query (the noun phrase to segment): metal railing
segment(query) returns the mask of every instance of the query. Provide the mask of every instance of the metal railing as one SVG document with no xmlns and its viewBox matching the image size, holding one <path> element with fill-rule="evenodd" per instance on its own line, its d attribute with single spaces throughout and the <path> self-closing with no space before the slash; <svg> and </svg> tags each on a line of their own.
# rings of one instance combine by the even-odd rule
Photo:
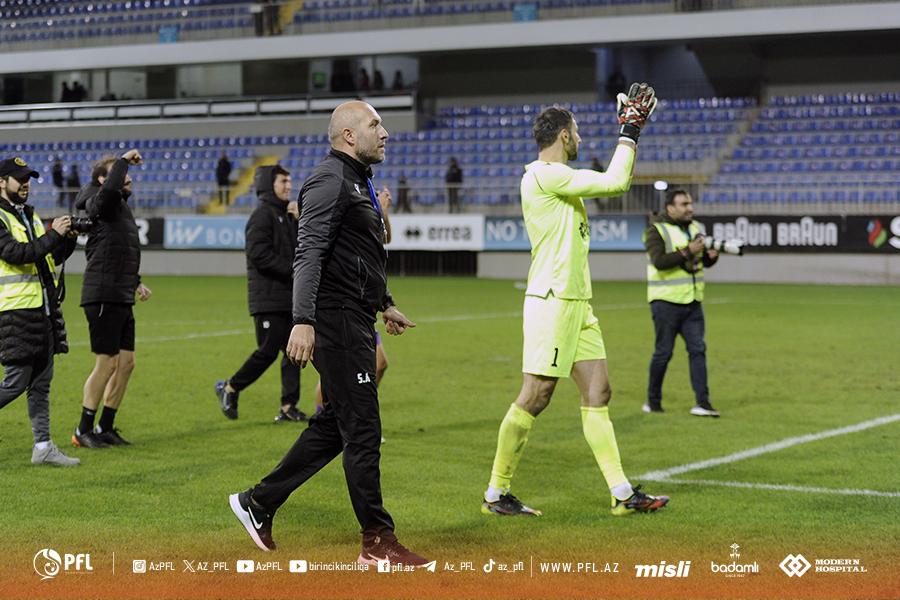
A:
<svg viewBox="0 0 900 600">
<path fill-rule="evenodd" d="M 353 99 L 362 98 L 378 110 L 413 110 L 416 106 L 415 91 L 389 92 L 366 92 L 365 96 L 322 94 L 309 94 L 297 96 L 227 97 L 168 100 L 148 100 L 52 103 L 5 106 L 0 107 L 0 126 L 7 125 L 58 122 L 79 122 L 133 120 L 152 120 L 190 118 L 283 116 L 330 112 L 341 103 Z"/>
</svg>

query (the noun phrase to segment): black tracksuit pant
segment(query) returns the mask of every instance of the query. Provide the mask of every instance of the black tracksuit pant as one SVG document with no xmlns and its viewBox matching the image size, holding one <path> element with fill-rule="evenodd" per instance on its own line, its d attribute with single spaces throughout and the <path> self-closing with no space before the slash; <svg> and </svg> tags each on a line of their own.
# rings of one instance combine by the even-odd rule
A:
<svg viewBox="0 0 900 600">
<path fill-rule="evenodd" d="M 288 313 L 267 313 L 253 315 L 258 347 L 228 381 L 236 391 L 240 392 L 256 381 L 277 358 L 279 352 L 285 352 L 293 322 L 292 315 Z M 300 397 L 300 368 L 289 361 L 286 355 L 283 355 L 281 363 L 281 380 L 282 388 L 281 405 L 297 405 Z"/>
<path fill-rule="evenodd" d="M 380 481 L 380 457 L 381 427 L 377 389 L 375 382 L 375 351 L 373 317 L 351 310 L 333 310 L 319 309 L 317 313 L 314 365 L 320 374 L 324 404 L 324 411 L 310 419 L 310 423 L 279 464 L 253 489 L 252 498 L 272 514 L 286 501 L 290 494 L 342 452 L 345 475 L 353 508 L 364 534 L 394 529 L 394 522 L 383 505 Z"/>
</svg>

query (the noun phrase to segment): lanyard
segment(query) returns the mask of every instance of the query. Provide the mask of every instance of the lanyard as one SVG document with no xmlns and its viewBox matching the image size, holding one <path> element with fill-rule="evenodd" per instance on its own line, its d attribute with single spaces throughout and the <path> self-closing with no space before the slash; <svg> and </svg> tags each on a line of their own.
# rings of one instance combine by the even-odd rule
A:
<svg viewBox="0 0 900 600">
<path fill-rule="evenodd" d="M 371 178 L 366 178 L 370 199 L 380 219 L 383 233 L 386 240 L 387 235 L 387 231 L 382 210 L 379 202 L 378 201 L 374 186 Z"/>
</svg>

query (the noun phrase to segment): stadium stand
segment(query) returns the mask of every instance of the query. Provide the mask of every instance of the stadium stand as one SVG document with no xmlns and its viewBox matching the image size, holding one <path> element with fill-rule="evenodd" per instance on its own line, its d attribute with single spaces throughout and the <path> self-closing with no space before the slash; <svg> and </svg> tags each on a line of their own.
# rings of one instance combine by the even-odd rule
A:
<svg viewBox="0 0 900 600">
<path fill-rule="evenodd" d="M 38 48 L 95 46 L 100 45 L 156 42 L 166 31 L 180 41 L 260 35 L 254 18 L 257 2 L 238 2 L 234 0 L 130 0 L 123 2 L 95 0 L 0 0 L 0 47 Z M 359 28 L 398 28 L 428 25 L 463 25 L 476 22 L 568 18 L 691 11 L 809 5 L 807 0 L 638 0 L 493 0 L 284 0 L 275 3 L 279 8 L 278 29 L 288 34 L 351 30 Z M 851 0 L 817 0 L 819 4 L 847 3 Z"/>
<path fill-rule="evenodd" d="M 831 203 L 888 203 L 900 201 L 900 94 L 882 93 L 772 97 L 767 107 L 763 109 L 729 159 L 723 162 L 720 171 L 704 189 L 702 201 L 712 204 L 756 204 L 769 205 Z"/>
<path fill-rule="evenodd" d="M 150 35 L 157 39 L 160 27 L 175 26 L 190 37 L 193 32 L 217 32 L 232 30 L 240 34 L 253 34 L 253 20 L 248 3 L 216 0 L 137 0 L 129 2 L 89 2 L 73 0 L 0 0 L 0 45 L 7 44 L 54 42 L 66 45 L 95 44 L 102 38 L 131 38 Z"/>
<path fill-rule="evenodd" d="M 535 149 L 531 134 L 531 121 L 542 106 L 537 104 L 502 106 L 457 107 L 442 109 L 421 131 L 393 133 L 387 160 L 377 171 L 379 182 L 394 187 L 402 174 L 406 177 L 419 205 L 440 205 L 445 202 L 443 179 L 450 156 L 458 157 L 465 172 L 464 202 L 485 205 L 506 205 L 518 203 L 518 182 L 523 165 L 534 159 Z M 42 183 L 49 180 L 51 164 L 58 154 L 65 165 L 80 163 L 83 177 L 91 164 L 105 154 L 133 147 L 142 148 L 146 164 L 134 171 L 138 206 L 143 209 L 199 210 L 213 194 L 215 162 L 224 150 L 238 169 L 250 167 L 257 156 L 278 156 L 299 182 L 306 178 L 328 148 L 327 137 L 321 136 L 257 136 L 16 144 L 0 145 L 0 153 L 18 153 L 42 172 Z M 756 102 L 746 98 L 715 98 L 695 100 L 663 101 L 654 117 L 653 134 L 641 142 L 641 173 L 651 176 L 714 173 L 719 160 L 737 141 L 741 125 Z M 616 144 L 614 105 L 605 103 L 566 105 L 576 113 L 583 141 L 581 157 L 585 167 L 594 156 L 605 162 Z M 253 205 L 253 194 L 245 193 L 233 200 L 237 211 Z M 45 189 L 35 196 L 37 205 L 53 202 L 52 190 Z"/>
<path fill-rule="evenodd" d="M 820 205 L 895 204 L 900 201 L 900 94 L 774 97 L 761 109 L 752 98 L 712 98 L 661 102 L 646 137 L 641 143 L 637 175 L 641 181 L 703 182 L 698 199 L 708 208 L 731 209 L 753 207 L 759 210 Z M 420 131 L 392 132 L 387 161 L 376 170 L 377 182 L 395 188 L 401 175 L 406 178 L 416 205 L 440 210 L 445 204 L 444 176 L 450 157 L 457 157 L 464 171 L 463 203 L 485 210 L 518 204 L 518 184 L 522 166 L 535 158 L 530 124 L 541 105 L 460 106 L 441 109 Z M 92 163 L 104 155 L 133 147 L 142 149 L 146 163 L 134 171 L 137 207 L 146 211 L 201 211 L 215 195 L 215 164 L 223 150 L 239 171 L 252 168 L 260 157 L 277 157 L 300 184 L 329 148 L 326 135 L 279 135 L 67 142 L 0 145 L 0 154 L 20 154 L 43 174 L 34 192 L 38 208 L 53 207 L 56 195 L 49 185 L 51 164 L 58 155 L 66 166 L 79 163 L 83 182 Z M 609 103 L 564 105 L 576 112 L 583 141 L 578 165 L 586 168 L 594 156 L 606 163 L 615 143 L 614 107 Z M 255 202 L 251 189 L 236 189 L 230 210 L 246 212 Z"/>
</svg>

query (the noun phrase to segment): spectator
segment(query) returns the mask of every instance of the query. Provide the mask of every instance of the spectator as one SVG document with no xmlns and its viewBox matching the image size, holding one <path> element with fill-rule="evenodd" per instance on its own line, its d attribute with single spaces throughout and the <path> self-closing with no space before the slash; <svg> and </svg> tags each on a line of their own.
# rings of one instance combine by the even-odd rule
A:
<svg viewBox="0 0 900 600">
<path fill-rule="evenodd" d="M 368 73 L 365 68 L 361 68 L 359 75 L 359 84 L 358 89 L 361 91 L 370 91 L 370 81 Z"/>
<path fill-rule="evenodd" d="M 72 91 L 69 87 L 67 82 L 63 81 L 62 84 L 62 89 L 60 98 L 60 102 L 69 102 L 73 101 Z"/>
<path fill-rule="evenodd" d="M 459 189 L 461 188 L 463 180 L 463 173 L 455 157 L 451 157 L 447 171 L 445 175 L 449 211 L 450 213 L 461 212 L 459 198 Z"/>
<path fill-rule="evenodd" d="M 383 75 L 381 71 L 376 68 L 374 72 L 373 85 L 373 91 L 377 91 L 379 92 L 384 91 L 384 79 Z"/>
<path fill-rule="evenodd" d="M 230 178 L 230 174 L 232 170 L 232 164 L 228 159 L 227 154 L 223 151 L 219 159 L 216 169 L 216 176 L 218 188 L 219 203 L 223 206 L 227 206 L 229 198 Z"/>
<path fill-rule="evenodd" d="M 397 91 L 401 91 L 405 89 L 405 84 L 404 84 L 402 72 L 400 70 L 396 70 L 394 76 L 392 86 L 392 90 Z"/>
<path fill-rule="evenodd" d="M 601 173 L 605 173 L 605 170 L 597 157 L 592 157 L 591 170 Z M 599 197 L 596 197 L 593 199 L 598 212 L 603 212 L 603 203 Z"/>
<path fill-rule="evenodd" d="M 65 182 L 66 194 L 66 203 L 69 213 L 73 213 L 76 198 L 81 186 L 80 179 L 78 172 L 78 165 L 72 164 L 70 167 L 69 174 Z"/>
<path fill-rule="evenodd" d="M 355 79 L 349 61 L 343 60 L 335 60 L 333 64 L 331 79 L 331 91 L 336 93 L 351 92 L 356 91 Z"/>
<path fill-rule="evenodd" d="M 397 189 L 397 212 L 400 213 L 404 212 L 411 213 L 411 208 L 409 200 L 409 188 L 405 174 L 401 172 L 398 182 Z"/>
<path fill-rule="evenodd" d="M 258 0 L 255 3 L 250 5 L 248 9 L 253 16 L 254 32 L 257 37 L 262 37 L 265 32 L 264 25 L 263 4 L 263 0 Z"/>
<path fill-rule="evenodd" d="M 266 34 L 272 36 L 281 34 L 279 18 L 280 5 L 273 0 L 263 0 L 263 9 L 265 28 Z"/>
<path fill-rule="evenodd" d="M 616 67 L 607 80 L 606 90 L 608 97 L 611 101 L 615 101 L 618 93 L 624 89 L 627 83 L 627 81 L 620 67 Z"/>
<path fill-rule="evenodd" d="M 76 81 L 73 85 L 72 92 L 73 101 L 77 102 L 81 102 L 85 100 L 88 95 L 88 91 L 80 82 Z"/>
<path fill-rule="evenodd" d="M 63 208 L 65 205 L 65 201 L 66 197 L 64 189 L 65 183 L 62 163 L 60 157 L 57 156 L 52 168 L 52 179 L 54 187 L 57 188 L 58 194 L 58 207 Z"/>
</svg>

